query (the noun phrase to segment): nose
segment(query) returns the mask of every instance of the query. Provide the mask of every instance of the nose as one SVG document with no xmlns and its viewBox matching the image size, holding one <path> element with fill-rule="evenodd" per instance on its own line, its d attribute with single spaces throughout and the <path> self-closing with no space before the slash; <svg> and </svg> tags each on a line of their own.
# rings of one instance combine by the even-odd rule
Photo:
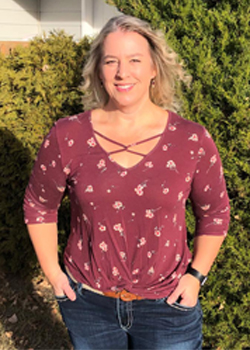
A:
<svg viewBox="0 0 250 350">
<path fill-rule="evenodd" d="M 128 62 L 122 62 L 120 61 L 117 67 L 117 69 L 116 76 L 121 79 L 123 79 L 127 77 L 128 75 L 129 77 L 129 67 L 127 63 Z"/>
</svg>

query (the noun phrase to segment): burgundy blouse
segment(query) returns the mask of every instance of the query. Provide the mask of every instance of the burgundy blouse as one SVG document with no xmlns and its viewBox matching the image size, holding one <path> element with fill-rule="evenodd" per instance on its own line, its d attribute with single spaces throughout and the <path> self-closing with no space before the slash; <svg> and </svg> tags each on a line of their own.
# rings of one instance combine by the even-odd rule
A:
<svg viewBox="0 0 250 350">
<path fill-rule="evenodd" d="M 187 198 L 191 199 L 196 220 L 196 235 L 226 235 L 229 222 L 229 203 L 221 163 L 216 146 L 205 128 L 200 125 L 182 118 L 170 111 L 168 123 L 157 144 L 139 163 L 127 169 L 117 164 L 112 158 L 112 154 L 107 153 L 98 143 L 91 122 L 91 110 L 81 114 L 61 119 L 57 122 L 45 139 L 38 154 L 25 196 L 25 223 L 30 224 L 38 224 L 56 222 L 58 209 L 66 187 L 68 188 L 71 202 L 71 232 L 64 255 L 65 264 L 75 279 L 101 291 L 125 289 L 151 299 L 168 296 L 176 286 L 180 277 L 184 274 L 191 257 L 187 242 L 185 219 L 185 206 Z"/>
</svg>

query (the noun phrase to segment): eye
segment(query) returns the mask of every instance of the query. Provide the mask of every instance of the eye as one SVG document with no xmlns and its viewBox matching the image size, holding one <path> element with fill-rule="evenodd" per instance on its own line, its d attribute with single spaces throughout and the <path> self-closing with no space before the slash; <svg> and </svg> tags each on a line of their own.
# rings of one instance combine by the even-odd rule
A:
<svg viewBox="0 0 250 350">
<path fill-rule="evenodd" d="M 117 64 L 117 61 L 115 60 L 108 60 L 103 63 L 107 65 L 112 65 Z"/>
<path fill-rule="evenodd" d="M 138 60 L 140 59 L 135 58 L 131 59 L 132 64 L 133 63 L 138 63 L 142 61 Z"/>
</svg>

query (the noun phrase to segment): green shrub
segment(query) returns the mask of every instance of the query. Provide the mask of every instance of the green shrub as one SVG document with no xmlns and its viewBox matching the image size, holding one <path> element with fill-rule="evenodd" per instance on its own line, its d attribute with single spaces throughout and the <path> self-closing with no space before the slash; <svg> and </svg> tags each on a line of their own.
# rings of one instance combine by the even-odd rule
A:
<svg viewBox="0 0 250 350">
<path fill-rule="evenodd" d="M 0 144 L 1 148 L 0 163 L 1 180 L 0 185 L 0 265 L 11 272 L 30 272 L 36 261 L 23 221 L 22 207 L 24 191 L 26 187 L 35 156 L 45 135 L 57 119 L 67 115 L 72 115 L 82 110 L 81 100 L 82 94 L 79 88 L 82 78 L 82 69 L 86 52 L 89 48 L 89 41 L 85 39 L 78 43 L 74 42 L 73 38 L 61 32 L 54 32 L 47 37 L 34 39 L 27 48 L 17 48 L 7 57 L 0 56 Z M 68 225 L 64 211 L 65 204 L 61 207 L 63 211 L 60 232 L 64 234 Z"/>
<path fill-rule="evenodd" d="M 250 18 L 250 8 L 248 0 L 237 1 L 233 0 L 172 0 L 111 0 L 106 2 L 114 5 L 125 14 L 129 14 L 147 20 L 154 28 L 160 28 L 165 31 L 167 40 L 184 61 L 189 72 L 193 77 L 193 82 L 190 90 L 184 91 L 184 104 L 182 114 L 186 118 L 191 119 L 205 125 L 213 137 L 219 149 L 223 163 L 231 204 L 231 224 L 228 237 L 225 242 L 209 276 L 208 281 L 202 290 L 201 299 L 204 312 L 204 327 L 205 345 L 213 349 L 241 349 L 250 345 L 250 290 L 249 275 L 250 269 L 249 260 L 250 242 L 249 238 L 250 226 L 250 119 L 249 115 L 250 109 L 250 32 L 249 28 Z M 187 213 L 189 231 L 194 231 L 190 212 Z"/>
</svg>

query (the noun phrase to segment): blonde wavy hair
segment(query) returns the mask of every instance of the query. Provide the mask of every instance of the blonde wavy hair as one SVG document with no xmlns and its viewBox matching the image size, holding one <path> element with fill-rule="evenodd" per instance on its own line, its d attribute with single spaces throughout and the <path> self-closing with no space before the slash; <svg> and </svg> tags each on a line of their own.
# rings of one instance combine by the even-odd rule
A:
<svg viewBox="0 0 250 350">
<path fill-rule="evenodd" d="M 156 68 L 157 73 L 155 80 L 154 87 L 150 86 L 150 97 L 152 102 L 161 107 L 174 111 L 180 110 L 180 81 L 188 85 L 191 78 L 185 71 L 182 64 L 179 59 L 177 54 L 167 44 L 163 33 L 152 29 L 148 23 L 135 17 L 125 15 L 121 15 L 110 19 L 103 28 L 93 42 L 85 65 L 83 71 L 84 84 L 82 88 L 85 93 L 83 99 L 84 109 L 101 108 L 107 104 L 109 97 L 101 83 L 99 75 L 100 71 L 100 65 L 102 57 L 103 45 L 105 38 L 111 33 L 120 30 L 126 32 L 135 32 L 141 35 L 148 41 L 152 60 Z"/>
</svg>

